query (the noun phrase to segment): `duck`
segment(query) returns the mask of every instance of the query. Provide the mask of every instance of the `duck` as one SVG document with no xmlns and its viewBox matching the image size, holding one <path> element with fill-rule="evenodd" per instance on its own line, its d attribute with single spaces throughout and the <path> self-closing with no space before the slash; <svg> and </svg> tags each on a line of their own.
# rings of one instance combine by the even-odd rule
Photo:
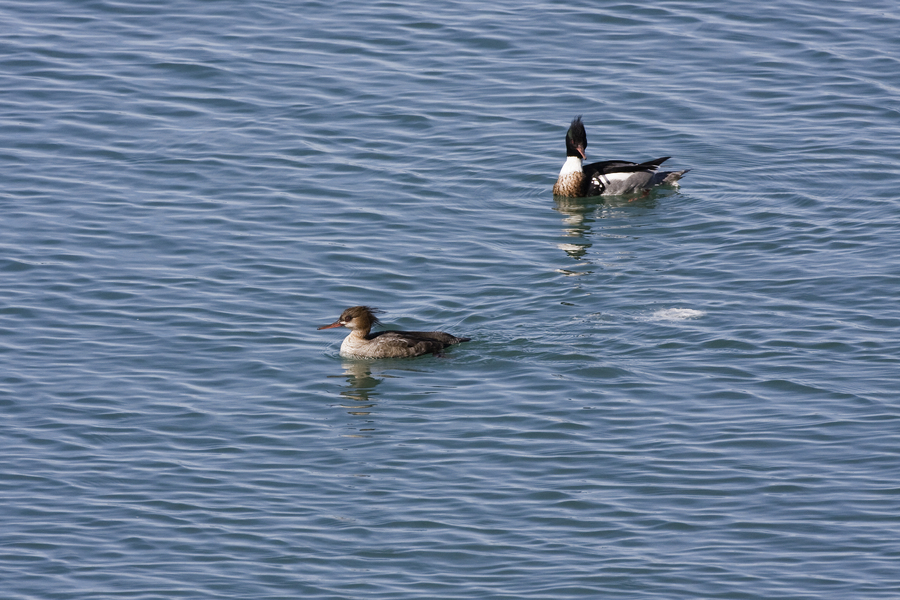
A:
<svg viewBox="0 0 900 600">
<path fill-rule="evenodd" d="M 580 115 L 571 122 L 566 135 L 566 151 L 567 157 L 552 191 L 555 196 L 582 197 L 605 195 L 619 195 L 644 191 L 660 185 L 675 185 L 690 169 L 678 171 L 656 172 L 660 165 L 671 157 L 664 157 L 641 163 L 637 163 L 620 160 L 612 160 L 583 165 L 582 162 L 586 157 L 585 151 L 588 144 L 585 129 Z"/>
<path fill-rule="evenodd" d="M 334 323 L 318 327 L 317 330 L 345 327 L 351 330 L 341 345 L 340 354 L 347 357 L 368 358 L 398 358 L 420 356 L 426 354 L 438 355 L 447 347 L 464 342 L 470 341 L 470 338 L 458 337 L 445 332 L 435 331 L 431 332 L 385 331 L 370 333 L 372 328 L 381 323 L 376 314 L 383 311 L 365 306 L 355 306 L 346 309 Z"/>
</svg>

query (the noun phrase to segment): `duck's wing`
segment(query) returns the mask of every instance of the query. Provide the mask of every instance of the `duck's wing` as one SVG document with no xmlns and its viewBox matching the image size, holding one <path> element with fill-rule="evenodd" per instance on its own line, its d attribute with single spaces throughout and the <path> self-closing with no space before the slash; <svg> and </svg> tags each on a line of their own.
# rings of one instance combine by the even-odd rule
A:
<svg viewBox="0 0 900 600">
<path fill-rule="evenodd" d="M 603 161 L 583 166 L 583 170 L 586 176 L 591 177 L 595 174 L 629 173 L 638 172 L 654 172 L 664 162 L 671 157 L 664 157 L 642 163 L 637 163 L 619 160 Z"/>
<path fill-rule="evenodd" d="M 367 339 L 375 341 L 379 346 L 390 350 L 390 354 L 397 356 L 416 356 L 429 353 L 437 353 L 448 346 L 470 340 L 467 338 L 459 338 L 448 333 L 438 332 L 380 331 L 369 335 Z"/>
<path fill-rule="evenodd" d="M 671 157 L 663 157 L 642 163 L 637 163 L 616 160 L 593 163 L 582 167 L 585 174 L 584 184 L 585 188 L 585 196 L 625 193 L 641 187 L 651 181 L 652 176 L 663 162 Z"/>
</svg>

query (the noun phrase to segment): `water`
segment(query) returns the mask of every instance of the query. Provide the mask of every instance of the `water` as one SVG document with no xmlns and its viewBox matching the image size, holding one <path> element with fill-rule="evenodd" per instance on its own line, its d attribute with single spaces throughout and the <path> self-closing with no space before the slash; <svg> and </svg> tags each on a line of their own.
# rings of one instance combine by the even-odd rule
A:
<svg viewBox="0 0 900 600">
<path fill-rule="evenodd" d="M 563 3 L 376 3 L 46 2 L 4 4 L 0 108 L 3 165 L 0 312 L 0 498 L 0 577 L 5 598 L 535 598 L 896 598 L 900 593 L 900 402 L 898 146 L 900 15 L 894 3 Z M 692 168 L 681 187 L 632 198 L 554 200 L 549 190 L 563 161 L 565 128 L 577 114 L 585 115 L 591 160 L 671 157 L 671 169 Z M 390 328 L 446 330 L 474 338 L 439 357 L 376 362 L 341 359 L 339 331 L 315 331 L 350 305 L 380 306 Z"/>
</svg>

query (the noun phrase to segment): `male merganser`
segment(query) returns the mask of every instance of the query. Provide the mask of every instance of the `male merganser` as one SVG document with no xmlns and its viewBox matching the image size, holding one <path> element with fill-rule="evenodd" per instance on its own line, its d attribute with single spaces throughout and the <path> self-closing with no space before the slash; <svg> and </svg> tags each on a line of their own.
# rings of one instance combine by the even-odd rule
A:
<svg viewBox="0 0 900 600">
<path fill-rule="evenodd" d="M 411 357 L 430 353 L 437 354 L 448 346 L 471 340 L 468 338 L 460 338 L 444 332 L 426 332 L 382 331 L 370 334 L 371 327 L 380 323 L 375 314 L 379 310 L 363 306 L 356 306 L 344 310 L 339 319 L 332 324 L 318 327 L 318 330 L 342 327 L 346 327 L 352 331 L 343 341 L 340 351 L 340 355 L 367 358 L 388 358 Z"/>
<path fill-rule="evenodd" d="M 670 157 L 665 157 L 641 163 L 616 160 L 599 162 L 582 166 L 582 160 L 586 158 L 585 151 L 588 144 L 585 129 L 579 115 L 571 123 L 566 136 L 567 159 L 553 188 L 553 194 L 558 196 L 581 197 L 604 195 L 620 195 L 649 189 L 662 184 L 675 184 L 688 170 L 656 173 L 659 166 Z"/>
</svg>

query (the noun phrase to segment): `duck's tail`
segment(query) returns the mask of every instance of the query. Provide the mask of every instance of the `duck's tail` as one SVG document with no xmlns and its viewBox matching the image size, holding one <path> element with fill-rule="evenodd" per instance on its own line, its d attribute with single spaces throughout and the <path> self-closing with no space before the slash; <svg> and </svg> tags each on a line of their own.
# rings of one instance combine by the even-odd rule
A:
<svg viewBox="0 0 900 600">
<path fill-rule="evenodd" d="M 677 183 L 685 174 L 692 169 L 686 169 L 686 170 L 667 172 L 656 173 L 654 177 L 655 181 L 654 185 L 678 185 Z"/>
</svg>

